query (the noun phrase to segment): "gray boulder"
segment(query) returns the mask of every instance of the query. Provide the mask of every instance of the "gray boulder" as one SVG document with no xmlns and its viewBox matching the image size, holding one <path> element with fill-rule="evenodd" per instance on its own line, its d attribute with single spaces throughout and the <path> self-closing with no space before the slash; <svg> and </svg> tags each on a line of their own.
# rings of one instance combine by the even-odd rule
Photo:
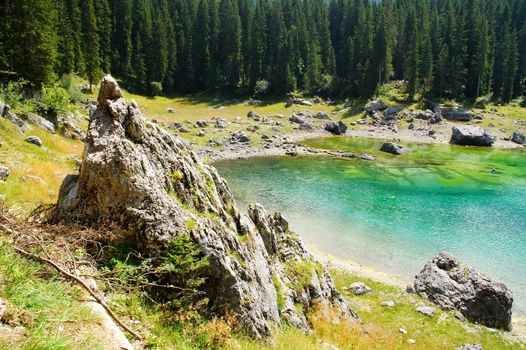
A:
<svg viewBox="0 0 526 350">
<path fill-rule="evenodd" d="M 411 149 L 395 143 L 391 142 L 386 142 L 381 146 L 380 151 L 396 155 L 401 155 L 409 153 L 413 152 L 412 151 Z"/>
<path fill-rule="evenodd" d="M 348 128 L 346 124 L 345 124 L 341 121 L 337 121 L 339 122 L 327 122 L 325 126 L 325 130 L 335 135 L 340 135 L 345 134 Z"/>
<path fill-rule="evenodd" d="M 39 128 L 49 132 L 51 133 L 55 133 L 55 125 L 50 121 L 40 116 L 33 113 L 30 113 L 26 115 L 22 115 L 21 118 L 33 124 Z"/>
<path fill-rule="evenodd" d="M 313 104 L 312 102 L 305 99 L 299 98 L 294 98 L 292 101 L 294 104 L 306 106 L 312 106 Z"/>
<path fill-rule="evenodd" d="M 372 292 L 372 289 L 364 283 L 362 282 L 353 282 L 348 288 L 349 291 L 356 295 L 360 295 L 367 294 Z"/>
<path fill-rule="evenodd" d="M 512 136 L 511 141 L 518 144 L 522 145 L 526 144 L 526 139 L 525 135 L 521 132 L 519 131 L 515 131 Z"/>
<path fill-rule="evenodd" d="M 429 317 L 433 317 L 435 313 L 435 309 L 431 307 L 427 306 L 418 306 L 415 311 Z"/>
<path fill-rule="evenodd" d="M 375 112 L 376 111 L 380 111 L 384 110 L 388 108 L 388 106 L 384 101 L 380 100 L 374 100 L 369 102 L 364 106 L 364 110 L 369 113 Z"/>
<path fill-rule="evenodd" d="M 26 138 L 25 141 L 31 144 L 33 144 L 39 147 L 42 147 L 43 145 L 43 143 L 39 137 L 35 136 L 30 136 Z"/>
<path fill-rule="evenodd" d="M 290 122 L 296 124 L 301 124 L 305 123 L 305 119 L 301 116 L 297 114 L 293 114 L 289 119 Z"/>
<path fill-rule="evenodd" d="M 10 174 L 10 172 L 9 168 L 2 166 L 0 166 L 0 181 L 6 181 L 8 178 Z"/>
<path fill-rule="evenodd" d="M 52 221 L 67 224 L 82 224 L 97 228 L 112 223 L 117 229 L 118 239 L 138 247 L 144 256 L 157 256 L 167 254 L 165 246 L 179 235 L 187 235 L 209 259 L 210 267 L 202 273 L 206 283 L 201 287 L 209 300 L 207 304 L 210 314 L 223 315 L 227 312 L 236 315 L 240 325 L 247 334 L 259 339 L 271 335 L 273 326 L 280 326 L 283 320 L 305 330 L 309 329 L 306 315 L 314 306 L 331 307 L 343 318 L 354 319 L 355 315 L 335 288 L 333 281 L 326 269 L 312 258 L 303 242 L 280 214 L 267 214 L 260 205 L 250 206 L 248 218 L 240 212 L 228 185 L 212 166 L 205 164 L 178 138 L 143 117 L 136 102 L 127 103 L 114 79 L 107 75 L 102 81 L 97 108 L 92 115 L 87 136 L 83 160 L 79 174 L 67 176 L 62 185 Z"/>
<path fill-rule="evenodd" d="M 252 119 L 259 120 L 261 118 L 260 115 L 253 111 L 249 111 L 247 114 L 247 118 Z"/>
<path fill-rule="evenodd" d="M 200 128 L 204 128 L 209 126 L 209 122 L 206 120 L 199 120 L 196 122 L 196 126 Z"/>
<path fill-rule="evenodd" d="M 413 117 L 417 119 L 426 120 L 431 120 L 435 115 L 436 114 L 429 110 L 424 111 L 420 110 L 418 110 L 413 113 L 412 114 Z"/>
<path fill-rule="evenodd" d="M 452 144 L 460 145 L 477 146 L 491 146 L 496 140 L 495 136 L 491 135 L 488 131 L 481 127 L 473 126 L 465 125 L 467 126 L 454 126 L 452 129 L 452 136 L 450 142 Z"/>
<path fill-rule="evenodd" d="M 444 118 L 449 120 L 458 121 L 465 121 L 463 122 L 471 121 L 475 116 L 474 112 L 466 108 L 449 108 L 442 105 L 438 105 L 433 109 L 433 113 L 441 115 Z"/>
<path fill-rule="evenodd" d="M 326 120 L 330 119 L 330 117 L 327 113 L 323 112 L 319 112 L 317 113 L 313 115 L 312 114 L 312 118 Z"/>
<path fill-rule="evenodd" d="M 465 345 L 458 347 L 455 348 L 455 350 L 483 350 L 482 346 L 478 344 L 465 344 Z"/>
<path fill-rule="evenodd" d="M 245 134 L 241 131 L 239 131 L 234 133 L 233 133 L 230 138 L 230 143 L 234 144 L 239 143 L 247 143 L 250 141 L 250 137 Z"/>
<path fill-rule="evenodd" d="M 19 118 L 11 111 L 11 107 L 1 102 L 0 103 L 0 117 L 4 118 L 11 122 L 11 123 L 15 124 L 22 133 L 28 131 L 32 130 L 32 127 Z"/>
<path fill-rule="evenodd" d="M 452 310 L 459 311 L 466 319 L 491 327 L 507 330 L 511 330 L 511 321 L 513 297 L 511 292 L 504 284 L 496 282 L 467 265 L 460 262 L 453 255 L 444 252 L 440 254 L 427 264 L 415 278 L 414 287 L 415 292 L 446 310 Z"/>
</svg>

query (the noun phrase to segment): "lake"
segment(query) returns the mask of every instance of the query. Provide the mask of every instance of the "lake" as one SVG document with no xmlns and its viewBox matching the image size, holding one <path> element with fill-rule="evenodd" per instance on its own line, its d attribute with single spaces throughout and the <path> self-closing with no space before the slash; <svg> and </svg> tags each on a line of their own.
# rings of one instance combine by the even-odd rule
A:
<svg viewBox="0 0 526 350">
<path fill-rule="evenodd" d="M 515 311 L 525 315 L 526 309 L 526 154 L 524 150 L 503 150 L 442 145 L 403 144 L 414 149 L 412 154 L 396 156 L 379 152 L 382 141 L 353 138 L 320 138 L 304 141 L 310 147 L 366 153 L 376 156 L 376 161 L 367 161 L 320 156 L 272 157 L 219 162 L 215 164 L 222 176 L 226 178 L 239 204 L 244 208 L 251 202 L 260 202 L 270 211 L 281 211 L 304 240 L 322 250 L 411 280 L 426 263 L 440 251 L 448 251 L 491 277 L 507 284 L 513 290 Z"/>
</svg>

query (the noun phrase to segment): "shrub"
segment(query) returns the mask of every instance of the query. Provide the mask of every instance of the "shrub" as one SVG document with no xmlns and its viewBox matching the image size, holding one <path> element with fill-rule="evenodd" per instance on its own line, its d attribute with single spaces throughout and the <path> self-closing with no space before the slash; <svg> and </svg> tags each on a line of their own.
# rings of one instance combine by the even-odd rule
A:
<svg viewBox="0 0 526 350">
<path fill-rule="evenodd" d="M 334 76 L 332 75 L 327 74 L 323 74 L 321 78 L 320 84 L 318 89 L 318 93 L 323 96 L 327 96 L 331 95 L 335 92 L 336 80 Z"/>
<path fill-rule="evenodd" d="M 70 104 L 71 98 L 67 91 L 63 88 L 59 87 L 47 86 L 43 86 L 41 96 L 38 104 L 38 108 L 40 112 L 46 115 L 54 117 L 61 113 L 65 113 L 69 111 Z"/>
<path fill-rule="evenodd" d="M 268 93 L 270 86 L 270 82 L 266 80 L 258 80 L 254 88 L 254 96 L 256 97 L 260 97 L 264 96 Z"/>
<path fill-rule="evenodd" d="M 154 81 L 150 83 L 150 87 L 151 95 L 153 96 L 157 96 L 162 95 L 163 91 L 162 83 Z"/>
<path fill-rule="evenodd" d="M 1 99 L 12 108 L 17 108 L 21 103 L 23 99 L 23 90 L 24 86 L 28 83 L 26 80 L 19 80 L 17 81 L 12 81 L 6 84 L 7 85 L 0 86 L 0 99 Z"/>
<path fill-rule="evenodd" d="M 72 101 L 77 102 L 83 102 L 87 99 L 82 92 L 80 85 L 75 81 L 80 79 L 75 76 L 76 75 L 69 73 L 71 74 L 64 74 L 57 83 L 62 88 L 66 90 L 70 97 Z"/>
</svg>

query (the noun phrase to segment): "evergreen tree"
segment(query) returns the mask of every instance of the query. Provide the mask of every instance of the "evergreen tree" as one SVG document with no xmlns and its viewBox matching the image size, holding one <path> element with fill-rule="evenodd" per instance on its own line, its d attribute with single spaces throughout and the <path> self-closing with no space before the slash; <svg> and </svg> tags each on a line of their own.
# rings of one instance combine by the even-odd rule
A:
<svg viewBox="0 0 526 350">
<path fill-rule="evenodd" d="M 84 53 L 86 61 L 86 75 L 89 81 L 90 91 L 100 71 L 100 66 L 101 62 L 99 54 L 99 37 L 97 31 L 95 12 L 93 2 L 93 0 L 82 0 L 82 17 Z"/>
</svg>

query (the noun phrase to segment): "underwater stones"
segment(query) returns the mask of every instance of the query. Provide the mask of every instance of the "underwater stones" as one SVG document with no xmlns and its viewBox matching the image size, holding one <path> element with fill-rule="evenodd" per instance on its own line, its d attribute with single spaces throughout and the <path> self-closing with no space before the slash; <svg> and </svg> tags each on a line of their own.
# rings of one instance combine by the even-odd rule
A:
<svg viewBox="0 0 526 350">
<path fill-rule="evenodd" d="M 330 122 L 326 123 L 325 128 L 325 130 L 335 135 L 340 135 L 345 134 L 348 128 L 342 121 L 337 121 L 339 122 Z"/>
<path fill-rule="evenodd" d="M 507 330 L 511 330 L 511 321 L 513 297 L 511 292 L 504 284 L 496 282 L 467 265 L 457 260 L 453 255 L 443 252 L 426 264 L 419 274 L 415 277 L 414 286 L 415 292 L 446 310 L 457 310 L 470 321 L 475 322 L 491 327 Z"/>
<path fill-rule="evenodd" d="M 409 153 L 413 152 L 412 151 L 411 149 L 395 143 L 391 142 L 386 142 L 381 146 L 380 151 L 396 155 L 401 155 Z"/>
<path fill-rule="evenodd" d="M 481 127 L 465 125 L 460 126 L 453 126 L 452 131 L 452 136 L 450 142 L 451 144 L 471 146 L 491 146 L 496 140 L 495 136 L 491 135 L 488 131 Z"/>
</svg>

